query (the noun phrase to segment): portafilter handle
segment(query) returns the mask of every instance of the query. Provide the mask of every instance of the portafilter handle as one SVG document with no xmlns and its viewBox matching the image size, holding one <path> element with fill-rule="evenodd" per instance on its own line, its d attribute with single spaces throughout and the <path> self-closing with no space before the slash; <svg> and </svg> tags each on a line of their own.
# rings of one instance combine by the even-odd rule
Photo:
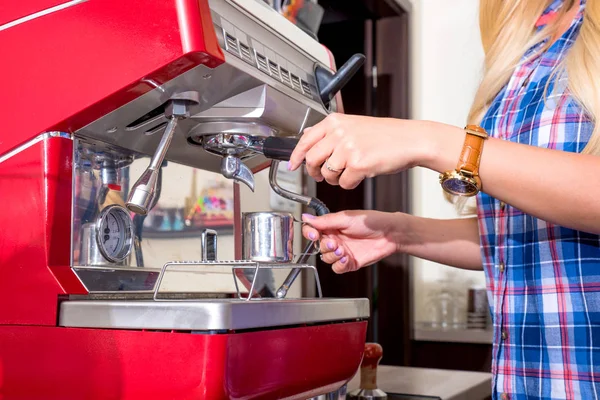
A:
<svg viewBox="0 0 600 400">
<path fill-rule="evenodd" d="M 376 343 L 366 343 L 360 369 L 360 388 L 351 392 L 347 396 L 348 399 L 369 400 L 373 399 L 382 400 L 386 400 L 388 395 L 377 387 L 377 369 L 383 354 L 382 346 Z"/>
<path fill-rule="evenodd" d="M 266 137 L 262 143 L 262 151 L 265 157 L 273 160 L 282 161 L 289 161 L 291 155 L 300 140 L 295 138 L 279 137 Z"/>
</svg>

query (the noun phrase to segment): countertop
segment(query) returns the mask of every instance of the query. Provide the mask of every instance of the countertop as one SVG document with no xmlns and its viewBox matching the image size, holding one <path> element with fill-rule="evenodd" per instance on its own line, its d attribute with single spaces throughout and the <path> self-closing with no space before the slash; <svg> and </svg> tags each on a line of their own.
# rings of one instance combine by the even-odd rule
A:
<svg viewBox="0 0 600 400">
<path fill-rule="evenodd" d="M 447 370 L 388 366 L 380 365 L 378 369 L 377 383 L 379 388 L 384 391 L 390 393 L 408 394 L 430 396 L 437 396 L 444 400 L 483 400 L 491 395 L 491 374 L 487 373 Z M 357 373 L 353 379 L 348 383 L 348 392 L 357 389 L 360 383 L 360 373 Z"/>
</svg>

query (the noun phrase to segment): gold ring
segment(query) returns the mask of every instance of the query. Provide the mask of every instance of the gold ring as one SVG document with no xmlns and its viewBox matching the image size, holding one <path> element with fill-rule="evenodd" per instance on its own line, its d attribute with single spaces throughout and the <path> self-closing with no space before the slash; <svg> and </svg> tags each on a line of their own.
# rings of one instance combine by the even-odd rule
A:
<svg viewBox="0 0 600 400">
<path fill-rule="evenodd" d="M 340 169 L 336 169 L 330 166 L 328 162 L 329 160 L 329 158 L 328 158 L 325 163 L 325 165 L 326 169 L 332 172 L 339 172 L 342 170 Z"/>
</svg>

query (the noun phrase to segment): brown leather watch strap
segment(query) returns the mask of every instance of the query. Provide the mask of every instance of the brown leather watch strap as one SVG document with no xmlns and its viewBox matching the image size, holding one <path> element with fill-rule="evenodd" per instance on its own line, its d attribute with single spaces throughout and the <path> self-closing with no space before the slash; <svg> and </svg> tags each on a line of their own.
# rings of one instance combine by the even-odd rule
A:
<svg viewBox="0 0 600 400">
<path fill-rule="evenodd" d="M 465 129 L 466 134 L 464 143 L 457 167 L 457 170 L 467 172 L 473 176 L 477 176 L 479 172 L 479 166 L 484 142 L 488 136 L 487 132 L 481 127 L 473 125 L 468 125 Z"/>
</svg>

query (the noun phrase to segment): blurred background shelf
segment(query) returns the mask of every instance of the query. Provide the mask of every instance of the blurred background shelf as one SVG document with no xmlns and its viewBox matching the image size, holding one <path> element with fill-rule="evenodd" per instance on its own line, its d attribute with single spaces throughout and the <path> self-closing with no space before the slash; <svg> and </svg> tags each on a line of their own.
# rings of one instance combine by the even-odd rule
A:
<svg viewBox="0 0 600 400">
<path fill-rule="evenodd" d="M 466 343 L 479 344 L 491 344 L 492 342 L 493 334 L 491 329 L 477 329 L 455 328 L 449 328 L 433 327 L 418 323 L 413 331 L 413 340 L 417 341 L 440 342 Z"/>
</svg>

